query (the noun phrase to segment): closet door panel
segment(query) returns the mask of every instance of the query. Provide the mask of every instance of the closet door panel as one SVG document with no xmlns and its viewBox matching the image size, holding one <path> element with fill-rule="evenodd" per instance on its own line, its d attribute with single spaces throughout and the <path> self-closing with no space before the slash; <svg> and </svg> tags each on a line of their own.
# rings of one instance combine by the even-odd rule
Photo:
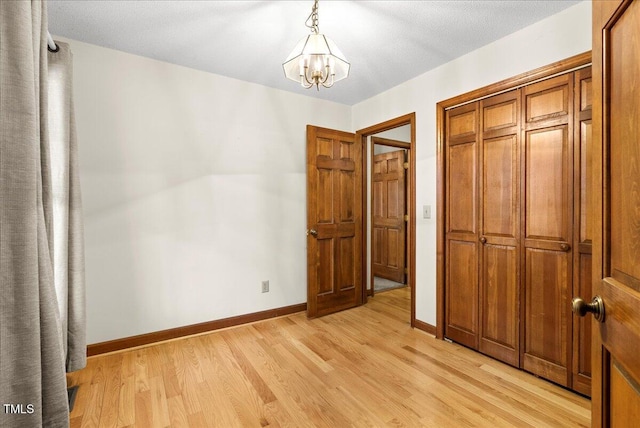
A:
<svg viewBox="0 0 640 428">
<path fill-rule="evenodd" d="M 445 336 L 451 339 L 474 349 L 478 349 L 478 306 L 479 302 L 478 277 L 478 139 L 478 103 L 472 103 L 448 111 L 446 116 L 447 126 L 446 154 L 447 163 L 445 215 L 446 223 L 446 256 L 445 303 L 446 307 Z"/>
<path fill-rule="evenodd" d="M 486 237 L 491 236 L 509 238 L 516 238 L 518 222 L 518 158 L 517 135 L 512 135 L 505 136 L 483 141 L 483 189 L 482 212 L 483 216 L 482 227 L 482 235 Z"/>
<path fill-rule="evenodd" d="M 519 289 L 520 275 L 518 238 L 519 234 L 519 105 L 520 99 L 518 90 L 487 98 L 481 102 L 482 130 L 481 151 L 481 176 L 480 277 L 480 351 L 502 361 L 515 366 L 519 366 Z"/>
<path fill-rule="evenodd" d="M 447 291 L 446 324 L 445 335 L 455 341 L 475 349 L 478 347 L 477 327 L 478 313 L 478 275 L 477 244 L 473 242 L 450 240 L 448 247 L 449 262 L 447 268 Z"/>
<path fill-rule="evenodd" d="M 523 228 L 524 240 L 524 297 L 522 317 L 522 330 L 524 345 L 522 349 L 522 365 L 524 369 L 565 386 L 570 386 L 569 375 L 571 368 L 571 320 L 570 303 L 573 280 L 573 226 L 573 72 L 523 88 L 523 107 L 524 111 L 522 191 L 524 200 Z"/>
<path fill-rule="evenodd" d="M 508 246 L 485 244 L 482 253 L 483 260 L 481 275 L 482 291 L 481 302 L 481 324 L 480 351 L 511 365 L 518 366 L 519 360 L 519 338 L 518 324 L 519 294 L 518 290 L 519 276 L 517 250 L 516 246 Z"/>
<path fill-rule="evenodd" d="M 592 176 L 591 130 L 592 122 L 592 90 L 591 67 L 576 72 L 574 96 L 575 101 L 574 124 L 574 145 L 575 149 L 574 158 L 574 205 L 575 209 L 574 218 L 574 279 L 573 296 L 579 296 L 590 302 L 593 296 L 591 287 L 592 219 L 589 213 L 590 196 L 591 190 L 590 180 Z M 591 395 L 591 320 L 586 317 L 577 317 L 573 316 L 573 334 L 572 389 L 586 395 Z"/>
<path fill-rule="evenodd" d="M 449 231 L 461 233 L 476 233 L 477 220 L 476 197 L 476 187 L 477 171 L 476 167 L 477 161 L 477 145 L 474 141 L 470 143 L 458 144 L 449 148 L 449 158 L 450 162 L 449 173 L 449 181 L 450 185 L 449 190 Z"/>
<path fill-rule="evenodd" d="M 565 252 L 534 249 L 527 249 L 525 256 L 526 261 L 525 300 L 524 322 L 526 326 L 526 336 L 524 347 L 523 368 L 560 384 L 566 385 L 567 381 L 568 347 L 567 337 L 568 305 L 561 305 L 557 303 L 565 300 L 567 292 L 567 284 L 570 273 L 568 256 Z"/>
<path fill-rule="evenodd" d="M 570 218 L 569 211 L 572 202 L 570 189 L 567 184 L 571 170 L 570 166 L 568 130 L 567 124 L 554 127 L 527 132 L 526 140 L 526 239 L 550 240 L 568 242 L 570 238 L 568 234 Z"/>
<path fill-rule="evenodd" d="M 573 79 L 573 73 L 569 73 L 557 77 L 545 80 L 541 82 L 524 87 L 525 97 L 525 125 L 537 127 L 541 125 L 548 126 L 557 120 L 560 123 L 567 123 L 572 111 L 572 92 L 573 94 L 571 83 Z"/>
</svg>

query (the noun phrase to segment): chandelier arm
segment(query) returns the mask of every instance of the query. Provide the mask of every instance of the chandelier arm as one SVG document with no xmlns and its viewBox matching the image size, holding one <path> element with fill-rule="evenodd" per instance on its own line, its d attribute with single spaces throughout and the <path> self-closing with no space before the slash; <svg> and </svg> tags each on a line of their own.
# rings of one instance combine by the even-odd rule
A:
<svg viewBox="0 0 640 428">
<path fill-rule="evenodd" d="M 333 74 L 331 74 L 331 83 L 329 84 L 325 84 L 326 80 L 322 84 L 323 87 L 328 88 L 332 87 L 334 84 L 335 83 L 334 78 L 335 75 Z"/>
<path fill-rule="evenodd" d="M 308 89 L 314 85 L 315 84 L 311 81 L 309 79 L 307 76 L 309 67 L 305 65 L 304 70 L 304 74 L 301 76 L 304 76 L 304 80 L 305 80 L 307 85 L 304 85 L 304 87 Z"/>
<path fill-rule="evenodd" d="M 309 82 L 305 75 L 300 75 L 300 83 L 303 88 L 308 89 L 312 87 L 313 85 L 313 83 Z"/>
<path fill-rule="evenodd" d="M 322 81 L 323 86 L 328 79 L 330 74 L 330 66 L 327 64 L 325 67 L 326 70 L 324 79 Z"/>
</svg>

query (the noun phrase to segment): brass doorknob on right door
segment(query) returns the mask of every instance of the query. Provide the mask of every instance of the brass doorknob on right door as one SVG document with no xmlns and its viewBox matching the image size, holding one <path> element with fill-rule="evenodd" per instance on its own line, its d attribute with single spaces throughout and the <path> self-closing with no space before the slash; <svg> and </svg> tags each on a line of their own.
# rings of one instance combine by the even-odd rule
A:
<svg viewBox="0 0 640 428">
<path fill-rule="evenodd" d="M 600 296 L 595 296 L 590 303 L 586 303 L 582 298 L 578 297 L 574 297 L 572 301 L 572 311 L 577 315 L 582 317 L 589 313 L 593 313 L 595 319 L 600 322 L 603 322 L 605 314 L 604 302 Z"/>
<path fill-rule="evenodd" d="M 313 236 L 317 236 L 318 234 L 317 230 L 313 229 L 311 229 L 308 231 L 308 235 L 309 234 Z"/>
<path fill-rule="evenodd" d="M 485 244 L 487 241 L 486 237 L 482 237 L 478 240 L 483 244 Z"/>
</svg>

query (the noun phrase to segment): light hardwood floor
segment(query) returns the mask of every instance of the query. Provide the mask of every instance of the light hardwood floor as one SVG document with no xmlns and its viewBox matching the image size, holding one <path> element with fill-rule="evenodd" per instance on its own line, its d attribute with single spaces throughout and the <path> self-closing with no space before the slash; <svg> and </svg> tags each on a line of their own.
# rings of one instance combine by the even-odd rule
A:
<svg viewBox="0 0 640 428">
<path fill-rule="evenodd" d="M 409 327 L 409 287 L 378 294 L 365 306 L 310 321 L 301 313 L 138 349 L 89 358 L 87 369 L 69 375 L 69 385 L 80 385 L 70 427 L 311 427 L 315 426 L 330 427 L 461 427 L 476 426 L 499 427 L 586 427 L 590 425 L 590 402 L 585 398 L 460 346 L 435 339 L 429 335 Z"/>
</svg>

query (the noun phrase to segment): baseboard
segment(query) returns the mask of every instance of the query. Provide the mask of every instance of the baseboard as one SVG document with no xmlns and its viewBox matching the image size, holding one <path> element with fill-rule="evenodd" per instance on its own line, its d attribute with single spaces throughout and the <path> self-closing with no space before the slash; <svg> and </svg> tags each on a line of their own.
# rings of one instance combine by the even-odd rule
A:
<svg viewBox="0 0 640 428">
<path fill-rule="evenodd" d="M 87 345 L 87 356 L 92 356 L 136 347 L 196 334 L 203 333 L 244 324 L 268 319 L 300 312 L 307 310 L 307 303 L 302 303 L 294 305 L 253 313 L 217 320 L 170 329 L 139 335 Z"/>
<path fill-rule="evenodd" d="M 414 319 L 414 327 L 427 333 L 435 336 L 436 334 L 436 327 L 432 325 L 422 321 L 416 319 L 415 321 Z"/>
</svg>

